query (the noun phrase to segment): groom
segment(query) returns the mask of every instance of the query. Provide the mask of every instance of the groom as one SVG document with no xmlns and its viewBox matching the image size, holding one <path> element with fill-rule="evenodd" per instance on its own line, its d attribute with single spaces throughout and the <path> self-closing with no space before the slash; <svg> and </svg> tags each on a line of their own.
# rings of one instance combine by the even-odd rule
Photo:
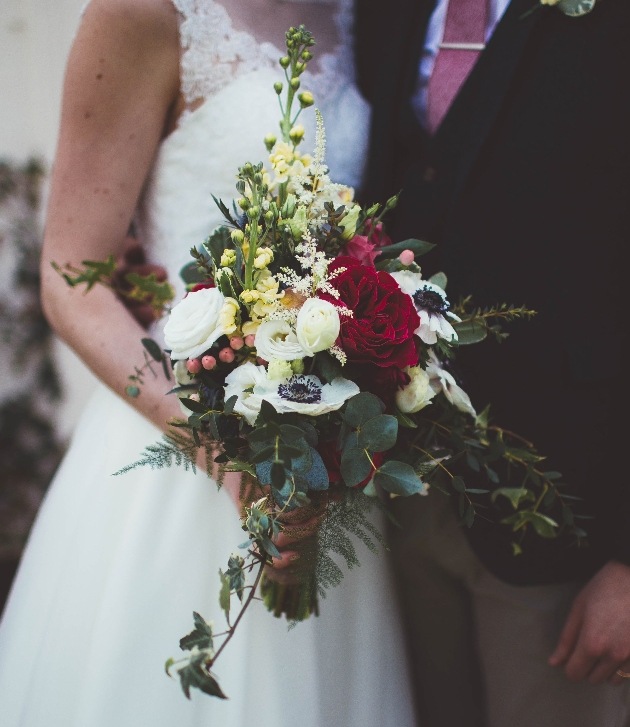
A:
<svg viewBox="0 0 630 727">
<path fill-rule="evenodd" d="M 564 10 L 593 5 L 592 0 L 562 0 L 559 5 L 526 0 L 452 0 L 449 14 L 446 0 L 356 0 L 356 65 L 361 90 L 374 107 L 367 180 L 361 198 L 368 203 L 404 189 L 393 221 L 396 238 L 421 237 L 439 245 L 424 261 L 427 274 L 443 268 L 448 275 L 450 299 L 469 292 L 478 306 L 510 301 L 539 311 L 533 322 L 513 325 L 513 335 L 503 344 L 486 343 L 462 351 L 457 361 L 464 386 L 479 409 L 492 402 L 492 420 L 534 442 L 548 458 L 544 469 L 558 471 L 583 500 L 577 507 L 589 536 L 589 548 L 570 548 L 555 541 L 530 540 L 519 557 L 512 556 L 508 543 L 479 517 L 469 533 L 457 526 L 446 498 L 436 493 L 397 513 L 403 524 L 394 544 L 421 722 L 426 727 L 619 727 L 630 724 L 630 482 L 627 470 L 629 388 L 624 375 L 629 326 L 622 291 L 628 290 L 624 251 L 630 240 L 630 94 L 624 89 L 630 66 L 630 4 L 625 0 L 597 0 L 589 13 L 573 17 Z"/>
</svg>

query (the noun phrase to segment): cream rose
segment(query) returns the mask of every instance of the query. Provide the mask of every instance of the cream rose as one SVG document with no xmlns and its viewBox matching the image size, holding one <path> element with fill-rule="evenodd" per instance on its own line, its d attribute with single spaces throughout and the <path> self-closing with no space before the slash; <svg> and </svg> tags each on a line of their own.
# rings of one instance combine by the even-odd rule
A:
<svg viewBox="0 0 630 727">
<path fill-rule="evenodd" d="M 173 308 L 164 328 L 165 346 L 171 350 L 171 359 L 176 360 L 181 360 L 198 356 L 208 350 L 218 338 L 226 333 L 222 324 L 221 313 L 226 299 L 217 288 L 206 288 L 189 294 Z"/>
<path fill-rule="evenodd" d="M 294 332 L 288 322 L 281 320 L 270 320 L 262 323 L 256 333 L 255 345 L 258 356 L 268 362 L 277 359 L 289 361 L 304 358 L 307 354 L 298 341 Z"/>
<path fill-rule="evenodd" d="M 432 398 L 436 395 L 436 391 L 430 386 L 431 379 L 428 373 L 424 370 L 417 366 L 405 368 L 406 373 L 410 376 L 410 383 L 396 393 L 396 403 L 401 412 L 406 413 L 416 413 L 431 403 Z"/>
<path fill-rule="evenodd" d="M 336 307 L 330 302 L 316 298 L 308 298 L 299 311 L 296 324 L 296 334 L 298 342 L 307 354 L 312 356 L 317 352 L 330 348 L 338 338 L 340 330 L 340 318 Z"/>
</svg>

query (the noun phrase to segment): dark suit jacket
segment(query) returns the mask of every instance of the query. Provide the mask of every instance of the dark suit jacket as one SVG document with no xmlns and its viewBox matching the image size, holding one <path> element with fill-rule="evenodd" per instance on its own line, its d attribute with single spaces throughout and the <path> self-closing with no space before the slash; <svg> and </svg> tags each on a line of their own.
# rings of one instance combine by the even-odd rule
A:
<svg viewBox="0 0 630 727">
<path fill-rule="evenodd" d="M 404 188 L 394 221 L 396 236 L 425 238 L 439 245 L 422 263 L 427 273 L 443 268 L 449 279 L 449 298 L 471 292 L 479 305 L 501 302 L 524 303 L 540 312 L 533 322 L 513 324 L 509 340 L 501 345 L 489 342 L 461 350 L 458 361 L 463 385 L 479 409 L 491 401 L 494 421 L 531 439 L 548 458 L 547 469 L 561 470 L 572 489 L 586 499 L 579 509 L 595 519 L 583 522 L 590 535 L 590 548 L 577 550 L 546 542 L 530 542 L 523 557 L 512 558 L 506 539 L 477 521 L 471 532 L 472 544 L 488 567 L 509 582 L 532 583 L 584 577 L 612 557 L 630 564 L 630 479 L 627 452 L 630 447 L 628 420 L 627 296 L 629 271 L 626 250 L 630 239 L 630 3 L 625 0 L 600 0 L 589 15 L 570 19 L 555 7 L 542 7 L 523 18 L 537 0 L 513 0 L 434 138 L 429 138 L 413 119 L 408 101 L 433 0 L 390 0 L 386 3 L 356 0 L 357 65 L 361 90 L 374 107 L 371 149 L 363 202 L 379 201 Z"/>
</svg>

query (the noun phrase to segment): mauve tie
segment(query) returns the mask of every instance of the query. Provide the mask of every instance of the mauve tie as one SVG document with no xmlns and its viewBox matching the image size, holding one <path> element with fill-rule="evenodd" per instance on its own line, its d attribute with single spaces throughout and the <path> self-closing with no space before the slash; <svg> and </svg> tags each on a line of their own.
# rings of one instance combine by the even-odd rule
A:
<svg viewBox="0 0 630 727">
<path fill-rule="evenodd" d="M 428 86 L 428 99 L 427 120 L 429 132 L 435 132 L 448 110 L 455 97 L 471 71 L 484 45 L 487 25 L 487 12 L 488 0 L 449 0 L 443 37 L 437 53 L 433 71 Z"/>
</svg>

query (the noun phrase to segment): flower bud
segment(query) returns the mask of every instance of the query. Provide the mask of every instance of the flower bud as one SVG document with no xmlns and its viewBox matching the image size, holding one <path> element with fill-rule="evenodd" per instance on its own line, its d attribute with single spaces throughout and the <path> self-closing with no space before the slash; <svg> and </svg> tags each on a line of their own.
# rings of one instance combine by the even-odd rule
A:
<svg viewBox="0 0 630 727">
<path fill-rule="evenodd" d="M 300 124 L 297 124 L 291 128 L 289 132 L 289 137 L 291 141 L 295 144 L 297 144 L 303 139 L 305 132 L 304 126 Z"/>
<path fill-rule="evenodd" d="M 271 151 L 276 143 L 277 139 L 275 135 L 270 133 L 265 136 L 264 141 L 267 151 Z"/>
<path fill-rule="evenodd" d="M 303 62 L 298 62 L 297 64 L 296 62 L 295 70 L 298 75 L 301 75 L 304 71 L 306 67 L 305 63 Z"/>
<path fill-rule="evenodd" d="M 283 83 L 278 81 L 274 83 L 274 89 L 277 95 L 281 95 L 283 88 Z"/>
<path fill-rule="evenodd" d="M 300 104 L 302 108 L 306 108 L 314 104 L 314 99 L 313 94 L 309 91 L 304 91 L 298 95 L 298 99 Z"/>
<path fill-rule="evenodd" d="M 291 88 L 295 91 L 296 90 L 300 87 L 300 82 L 299 78 L 295 77 L 294 77 L 292 78 L 291 78 L 289 83 L 290 83 Z"/>
<path fill-rule="evenodd" d="M 301 58 L 306 62 L 310 61 L 313 57 L 312 52 L 311 54 L 308 50 L 304 50 L 301 54 Z"/>
<path fill-rule="evenodd" d="M 231 232 L 231 238 L 234 243 L 240 245 L 242 244 L 245 238 L 243 231 L 239 229 L 236 229 Z"/>
<path fill-rule="evenodd" d="M 238 201 L 238 205 L 241 209 L 245 211 L 249 208 L 251 203 L 250 202 L 246 197 L 240 197 Z"/>
<path fill-rule="evenodd" d="M 288 56 L 284 56 L 279 59 L 279 63 L 280 65 L 283 69 L 287 69 L 290 63 L 290 59 Z"/>
</svg>

